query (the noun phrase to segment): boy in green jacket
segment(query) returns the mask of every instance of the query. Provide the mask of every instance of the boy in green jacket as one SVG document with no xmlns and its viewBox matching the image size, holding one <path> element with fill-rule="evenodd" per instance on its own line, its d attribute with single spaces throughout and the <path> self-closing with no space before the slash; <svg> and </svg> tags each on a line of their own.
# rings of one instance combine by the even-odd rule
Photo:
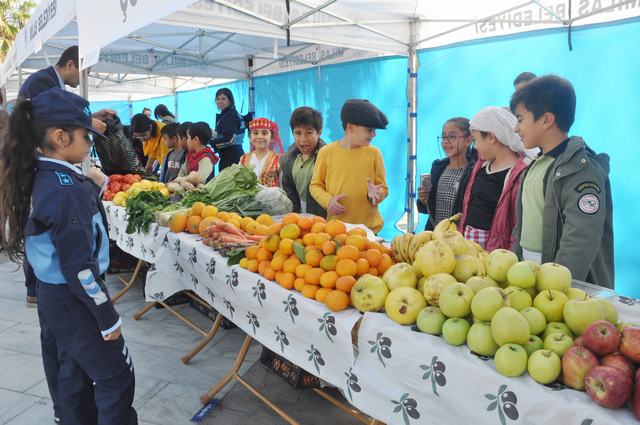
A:
<svg viewBox="0 0 640 425">
<path fill-rule="evenodd" d="M 541 148 L 541 153 L 528 167 L 521 182 L 516 208 L 517 223 L 514 232 L 515 243 L 514 251 L 520 258 L 540 263 L 555 262 L 570 268 L 573 278 L 614 289 L 613 227 L 612 222 L 612 201 L 609 178 L 609 157 L 605 154 L 597 154 L 586 145 L 582 138 L 568 135 L 569 130 L 574 121 L 576 102 L 575 92 L 570 82 L 557 76 L 547 75 L 533 80 L 519 89 L 512 96 L 510 106 L 518 121 L 515 130 L 520 136 L 526 148 Z"/>
</svg>

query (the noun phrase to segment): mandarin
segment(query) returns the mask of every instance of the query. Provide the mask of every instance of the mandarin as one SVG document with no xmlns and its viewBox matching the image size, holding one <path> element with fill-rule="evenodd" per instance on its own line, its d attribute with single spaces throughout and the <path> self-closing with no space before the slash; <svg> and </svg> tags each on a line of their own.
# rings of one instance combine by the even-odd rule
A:
<svg viewBox="0 0 640 425">
<path fill-rule="evenodd" d="M 346 226 L 344 223 L 338 220 L 331 220 L 326 223 L 325 230 L 325 232 L 329 234 L 332 237 L 345 233 L 347 231 Z"/>
<path fill-rule="evenodd" d="M 311 228 L 314 222 L 313 221 L 310 217 L 304 217 L 302 216 L 298 219 L 297 224 L 303 232 L 304 231 L 309 231 Z"/>
<path fill-rule="evenodd" d="M 301 278 L 299 277 L 294 280 L 294 289 L 300 292 L 302 291 L 302 289 L 307 283 L 304 278 Z"/>
<path fill-rule="evenodd" d="M 309 284 L 318 285 L 320 284 L 320 280 L 321 276 L 326 272 L 323 269 L 319 268 L 313 268 L 310 270 L 308 270 L 304 277 L 306 282 Z"/>
<path fill-rule="evenodd" d="M 308 284 L 303 287 L 301 292 L 304 297 L 314 299 L 315 297 L 316 292 L 320 289 L 320 286 L 316 285 Z"/>
<path fill-rule="evenodd" d="M 326 295 L 332 291 L 332 289 L 330 288 L 321 287 L 316 291 L 315 298 L 316 301 L 323 303 L 325 302 Z"/>
<path fill-rule="evenodd" d="M 300 218 L 299 214 L 291 212 L 284 215 L 282 219 L 282 223 L 283 225 L 292 224 L 297 224 Z"/>
<path fill-rule="evenodd" d="M 342 259 L 337 262 L 336 267 L 336 272 L 341 276 L 357 276 L 358 268 L 356 262 L 350 259 Z"/>
<path fill-rule="evenodd" d="M 352 276 L 340 276 L 336 281 L 336 289 L 340 290 L 346 293 L 350 293 L 351 289 L 355 284 L 357 282 L 356 279 Z"/>
<path fill-rule="evenodd" d="M 328 309 L 335 312 L 344 310 L 349 306 L 350 300 L 349 295 L 344 292 L 340 290 L 334 290 L 326 295 L 325 299 L 325 303 Z"/>
<path fill-rule="evenodd" d="M 344 245 L 338 249 L 336 255 L 339 260 L 345 259 L 349 259 L 355 262 L 357 260 L 360 258 L 360 251 L 355 246 L 351 245 Z"/>
<path fill-rule="evenodd" d="M 323 273 L 321 277 L 320 278 L 320 284 L 322 287 L 329 288 L 333 288 L 336 286 L 336 282 L 339 277 L 337 273 L 334 271 L 328 271 L 324 273 Z"/>
</svg>

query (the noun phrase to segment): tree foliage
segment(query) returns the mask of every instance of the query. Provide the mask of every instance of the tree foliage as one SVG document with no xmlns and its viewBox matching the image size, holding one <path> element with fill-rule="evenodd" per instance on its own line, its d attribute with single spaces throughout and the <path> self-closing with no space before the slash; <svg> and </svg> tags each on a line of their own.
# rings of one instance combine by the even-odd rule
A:
<svg viewBox="0 0 640 425">
<path fill-rule="evenodd" d="M 3 60 L 10 48 L 16 36 L 20 30 L 27 22 L 36 3 L 32 1 L 14 0 L 0 0 L 0 36 L 2 40 L 0 47 L 0 60 Z"/>
</svg>

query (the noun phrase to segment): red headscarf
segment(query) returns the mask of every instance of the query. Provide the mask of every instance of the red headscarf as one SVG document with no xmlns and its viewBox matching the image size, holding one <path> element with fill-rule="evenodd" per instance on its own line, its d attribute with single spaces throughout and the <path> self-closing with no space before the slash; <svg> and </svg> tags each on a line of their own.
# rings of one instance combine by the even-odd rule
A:
<svg viewBox="0 0 640 425">
<path fill-rule="evenodd" d="M 249 123 L 249 131 L 256 129 L 265 129 L 271 131 L 271 139 L 268 146 L 269 150 L 273 151 L 279 154 L 285 153 L 282 144 L 279 133 L 278 125 L 274 122 L 266 118 L 256 118 Z M 255 149 L 251 146 L 251 152 Z"/>
</svg>

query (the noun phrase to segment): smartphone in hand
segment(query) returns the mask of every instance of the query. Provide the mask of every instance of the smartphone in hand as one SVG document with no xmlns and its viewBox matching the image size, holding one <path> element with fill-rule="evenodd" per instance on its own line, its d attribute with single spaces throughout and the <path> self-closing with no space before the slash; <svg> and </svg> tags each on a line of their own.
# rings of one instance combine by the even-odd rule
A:
<svg viewBox="0 0 640 425">
<path fill-rule="evenodd" d="M 427 173 L 424 173 L 420 175 L 420 186 L 425 189 L 429 192 L 431 191 L 431 185 L 432 187 L 431 180 L 431 175 Z"/>
</svg>

